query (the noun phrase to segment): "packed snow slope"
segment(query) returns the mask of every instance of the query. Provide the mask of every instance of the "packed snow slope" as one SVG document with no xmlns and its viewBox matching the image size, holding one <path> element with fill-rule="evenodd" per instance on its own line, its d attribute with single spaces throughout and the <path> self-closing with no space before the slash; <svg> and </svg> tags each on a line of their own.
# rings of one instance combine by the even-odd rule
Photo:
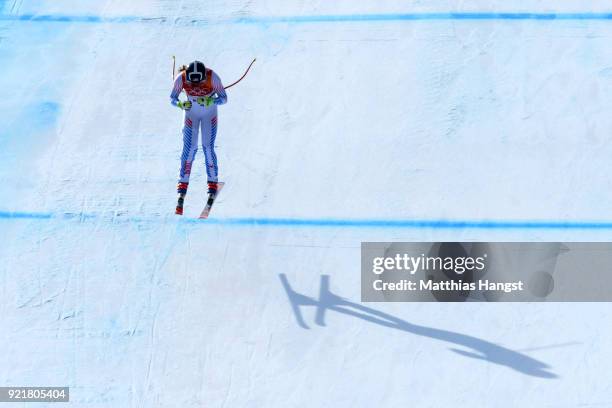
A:
<svg viewBox="0 0 612 408">
<path fill-rule="evenodd" d="M 361 241 L 492 240 L 610 240 L 611 191 L 612 23 L 605 15 L 612 3 L 571 0 L 554 4 L 538 1 L 334 1 L 58 0 L 0 0 L 0 229 L 0 385 L 71 386 L 71 407 L 465 407 L 563 407 L 612 405 L 609 304 L 360 304 L 359 251 Z M 221 177 L 227 184 L 208 223 L 193 220 L 204 204 L 205 176 L 201 151 L 197 155 L 183 219 L 172 215 L 181 147 L 181 111 L 169 105 L 173 54 L 181 64 L 200 58 L 228 83 L 238 78 L 254 56 L 258 59 L 248 77 L 228 91 L 229 103 L 219 108 L 218 152 Z M 503 228 L 503 221 L 560 222 L 591 222 L 591 228 Z M 492 221 L 488 228 L 453 227 L 443 224 L 384 226 L 396 220 Z M 497 12 L 548 13 L 548 19 L 531 14 L 501 15 Z M 463 11 L 483 18 L 461 18 Z M 579 13 L 559 19 L 555 13 Z"/>
</svg>

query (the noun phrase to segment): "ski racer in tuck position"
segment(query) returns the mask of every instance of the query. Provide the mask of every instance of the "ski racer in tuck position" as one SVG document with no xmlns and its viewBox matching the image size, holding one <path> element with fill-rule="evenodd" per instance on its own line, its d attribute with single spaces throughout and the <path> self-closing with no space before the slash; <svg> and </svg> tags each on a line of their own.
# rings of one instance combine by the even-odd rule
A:
<svg viewBox="0 0 612 408">
<path fill-rule="evenodd" d="M 179 68 L 179 72 L 174 81 L 174 85 L 170 97 L 172 105 L 184 110 L 183 147 L 181 158 L 181 164 L 177 188 L 178 200 L 175 213 L 182 216 L 185 196 L 187 192 L 192 165 L 198 146 L 198 136 L 200 132 L 205 161 L 208 185 L 208 195 L 209 201 L 215 198 L 218 188 L 218 169 L 217 158 L 214 148 L 218 124 L 217 113 L 217 106 L 227 103 L 227 96 L 219 76 L 200 61 L 194 61 L 187 66 Z M 179 95 L 184 90 L 187 96 L 187 101 L 179 101 Z"/>
</svg>

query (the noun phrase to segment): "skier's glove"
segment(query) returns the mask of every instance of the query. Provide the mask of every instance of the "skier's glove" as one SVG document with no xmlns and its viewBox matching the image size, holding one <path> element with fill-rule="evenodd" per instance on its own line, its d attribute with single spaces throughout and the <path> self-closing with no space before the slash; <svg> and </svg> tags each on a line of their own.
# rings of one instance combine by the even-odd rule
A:
<svg viewBox="0 0 612 408">
<path fill-rule="evenodd" d="M 192 105 L 193 104 L 189 101 L 181 102 L 180 100 L 177 104 L 177 105 L 179 108 L 187 111 L 191 109 Z"/>
<path fill-rule="evenodd" d="M 197 103 L 201 106 L 205 106 L 207 107 L 211 106 L 214 102 L 215 98 L 214 98 L 210 96 L 205 96 L 207 97 L 200 97 L 197 99 Z"/>
</svg>

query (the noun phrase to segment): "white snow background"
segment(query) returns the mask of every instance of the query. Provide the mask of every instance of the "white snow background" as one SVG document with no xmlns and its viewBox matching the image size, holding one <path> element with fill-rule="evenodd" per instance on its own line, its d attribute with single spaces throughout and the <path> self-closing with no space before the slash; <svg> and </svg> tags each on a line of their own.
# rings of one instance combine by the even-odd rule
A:
<svg viewBox="0 0 612 408">
<path fill-rule="evenodd" d="M 612 407 L 610 304 L 360 304 L 359 246 L 361 241 L 528 241 L 533 240 L 608 241 L 612 230 L 603 224 L 612 220 L 612 143 L 612 19 L 587 17 L 612 10 L 612 1 L 356 1 L 37 0 L 3 0 L 0 9 L 0 386 L 70 386 L 73 407 Z M 199 58 L 218 73 L 226 84 L 238 78 L 254 56 L 258 59 L 246 79 L 228 91 L 229 103 L 220 107 L 217 143 L 221 178 L 227 183 L 208 222 L 194 221 L 206 195 L 202 153 L 198 151 L 183 219 L 172 215 L 181 147 L 181 112 L 169 104 L 173 54 L 181 64 Z M 584 13 L 573 19 L 515 19 L 407 18 L 405 13 Z M 491 227 L 384 226 L 384 222 L 401 220 L 492 221 Z M 590 223 L 590 228 L 503 228 L 502 222 L 563 222 Z M 324 316 L 316 315 L 317 305 L 328 308 Z"/>
</svg>

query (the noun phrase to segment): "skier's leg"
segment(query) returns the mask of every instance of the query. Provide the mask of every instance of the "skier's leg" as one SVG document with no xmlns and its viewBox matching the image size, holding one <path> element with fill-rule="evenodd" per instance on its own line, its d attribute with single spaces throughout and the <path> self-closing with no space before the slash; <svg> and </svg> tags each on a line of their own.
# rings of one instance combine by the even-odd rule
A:
<svg viewBox="0 0 612 408">
<path fill-rule="evenodd" d="M 195 118 L 191 116 L 189 111 L 186 111 L 184 119 L 183 136 L 183 149 L 181 157 L 181 166 L 177 188 L 178 200 L 175 213 L 182 216 L 184 200 L 188 187 L 192 164 L 197 150 L 198 138 L 198 128 L 194 122 Z"/>
<path fill-rule="evenodd" d="M 217 111 L 215 106 L 214 108 L 210 109 L 210 114 L 206 115 L 202 120 L 201 127 L 202 125 L 202 146 L 204 152 L 208 183 L 209 190 L 209 194 L 215 194 L 217 190 L 218 176 L 218 168 L 217 157 L 214 148 L 217 130 Z"/>
<path fill-rule="evenodd" d="M 179 179 L 179 189 L 181 189 L 181 184 L 185 194 L 188 185 L 194 158 L 197 151 L 198 134 L 197 119 L 188 114 L 190 113 L 185 111 L 185 115 L 183 131 L 183 148 L 181 158 L 181 165 Z"/>
</svg>

